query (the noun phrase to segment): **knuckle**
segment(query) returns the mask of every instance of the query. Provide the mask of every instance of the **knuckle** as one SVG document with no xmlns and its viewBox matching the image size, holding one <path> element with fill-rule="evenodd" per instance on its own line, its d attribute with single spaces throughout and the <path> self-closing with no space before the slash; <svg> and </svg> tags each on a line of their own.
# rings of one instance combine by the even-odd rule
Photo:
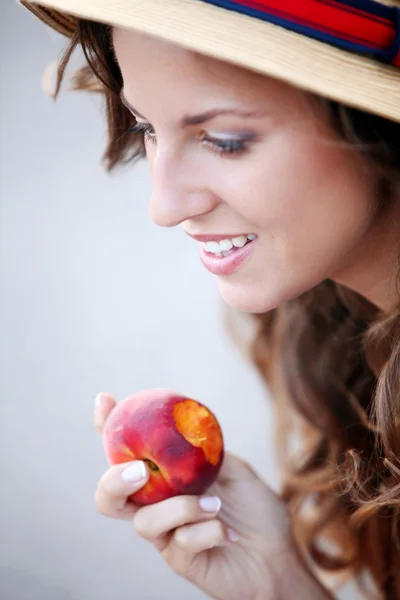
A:
<svg viewBox="0 0 400 600">
<path fill-rule="evenodd" d="M 147 539 L 149 538 L 149 533 L 146 519 L 143 515 L 143 514 L 140 510 L 134 515 L 133 520 L 133 524 L 134 528 L 138 534 L 139 535 L 144 538 Z"/>
<path fill-rule="evenodd" d="M 103 493 L 108 494 L 110 494 L 112 490 L 112 486 L 111 482 L 110 471 L 106 471 L 101 477 L 99 481 L 99 485 L 98 487 L 102 489 Z"/>
<path fill-rule="evenodd" d="M 180 528 L 175 531 L 174 537 L 174 541 L 178 547 L 185 549 L 189 544 L 190 542 L 190 536 L 188 532 L 185 528 Z"/>
<path fill-rule="evenodd" d="M 107 512 L 102 498 L 101 488 L 98 486 L 95 492 L 94 498 L 95 502 L 95 506 L 98 513 L 104 516 L 107 516 Z"/>
</svg>

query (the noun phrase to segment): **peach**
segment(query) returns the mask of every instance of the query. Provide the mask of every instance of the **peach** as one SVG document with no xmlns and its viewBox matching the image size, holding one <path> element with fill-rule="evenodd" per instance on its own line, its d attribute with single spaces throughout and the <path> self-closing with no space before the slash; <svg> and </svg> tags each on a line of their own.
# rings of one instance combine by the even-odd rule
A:
<svg viewBox="0 0 400 600">
<path fill-rule="evenodd" d="M 129 461 L 140 460 L 146 462 L 150 475 L 148 483 L 140 490 L 131 496 L 131 500 L 139 505 L 151 504 L 173 496 L 185 494 L 196 495 L 203 494 L 218 476 L 224 454 L 224 447 L 221 429 L 214 414 L 202 404 L 194 400 L 165 389 L 150 389 L 129 396 L 115 407 L 106 421 L 103 437 L 104 446 L 110 464 L 118 464 Z"/>
</svg>

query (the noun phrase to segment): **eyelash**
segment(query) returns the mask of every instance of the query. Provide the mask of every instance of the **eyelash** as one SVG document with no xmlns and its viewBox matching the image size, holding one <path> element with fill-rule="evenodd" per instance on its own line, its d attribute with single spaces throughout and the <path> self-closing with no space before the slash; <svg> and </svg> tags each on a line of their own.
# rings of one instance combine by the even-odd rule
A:
<svg viewBox="0 0 400 600">
<path fill-rule="evenodd" d="M 200 138 L 200 140 L 205 146 L 210 147 L 211 150 L 219 155 L 238 155 L 242 154 L 248 150 L 246 141 L 240 140 L 217 140 L 204 134 Z M 149 125 L 141 123 L 137 123 L 134 127 L 128 130 L 127 133 L 143 133 L 146 140 L 155 143 L 156 139 L 153 128 Z"/>
</svg>

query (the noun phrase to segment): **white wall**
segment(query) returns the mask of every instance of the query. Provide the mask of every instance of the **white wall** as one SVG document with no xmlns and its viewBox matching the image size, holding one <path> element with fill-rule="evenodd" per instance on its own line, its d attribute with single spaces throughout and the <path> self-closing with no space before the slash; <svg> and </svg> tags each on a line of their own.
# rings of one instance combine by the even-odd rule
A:
<svg viewBox="0 0 400 600">
<path fill-rule="evenodd" d="M 253 369 L 242 360 L 221 327 L 221 306 L 214 280 L 199 262 L 196 244 L 179 229 L 166 231 L 153 226 L 148 215 L 149 177 L 145 162 L 128 172 L 108 176 L 98 164 L 106 133 L 99 105 L 85 94 L 63 92 L 56 105 L 41 92 L 40 81 L 45 66 L 56 57 L 63 44 L 15 2 L 1 0 L 0 9 L 0 398 L 1 491 L 0 496 L 0 598 L 6 600 L 112 600 L 120 597 L 138 600 L 197 600 L 205 596 L 170 571 L 153 549 L 137 537 L 130 524 L 105 519 L 95 512 L 93 495 L 97 480 L 107 466 L 100 442 L 92 427 L 92 405 L 97 391 L 111 391 L 120 399 L 137 390 L 152 387 L 170 387 L 204 401 L 216 412 L 225 433 L 227 449 L 243 456 L 270 482 L 274 482 L 270 408 L 264 387 Z"/>
</svg>

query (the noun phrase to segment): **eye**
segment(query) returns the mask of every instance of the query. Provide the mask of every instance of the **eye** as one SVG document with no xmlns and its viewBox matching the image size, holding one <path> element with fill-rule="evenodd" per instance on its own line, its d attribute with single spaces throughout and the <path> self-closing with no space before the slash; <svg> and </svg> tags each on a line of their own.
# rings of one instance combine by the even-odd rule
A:
<svg viewBox="0 0 400 600">
<path fill-rule="evenodd" d="M 154 129 L 148 124 L 141 123 L 137 123 L 134 127 L 130 128 L 127 132 L 128 134 L 133 133 L 143 133 L 146 139 L 150 141 L 155 142 L 156 135 Z"/>
<path fill-rule="evenodd" d="M 248 144 L 252 141 L 252 137 L 248 137 L 240 139 L 236 138 L 219 139 L 209 136 L 204 133 L 199 139 L 201 143 L 212 151 L 221 156 L 225 155 L 238 156 L 248 151 Z M 144 135 L 145 139 L 154 143 L 156 142 L 156 134 L 153 128 L 149 124 L 141 123 L 137 123 L 136 125 L 127 131 L 127 133 L 141 133 Z"/>
<path fill-rule="evenodd" d="M 248 149 L 248 143 L 251 139 L 233 139 L 235 138 L 227 139 L 222 139 L 214 138 L 205 134 L 203 134 L 200 139 L 203 145 L 207 146 L 213 151 L 220 155 L 239 155 L 245 153 Z"/>
</svg>

